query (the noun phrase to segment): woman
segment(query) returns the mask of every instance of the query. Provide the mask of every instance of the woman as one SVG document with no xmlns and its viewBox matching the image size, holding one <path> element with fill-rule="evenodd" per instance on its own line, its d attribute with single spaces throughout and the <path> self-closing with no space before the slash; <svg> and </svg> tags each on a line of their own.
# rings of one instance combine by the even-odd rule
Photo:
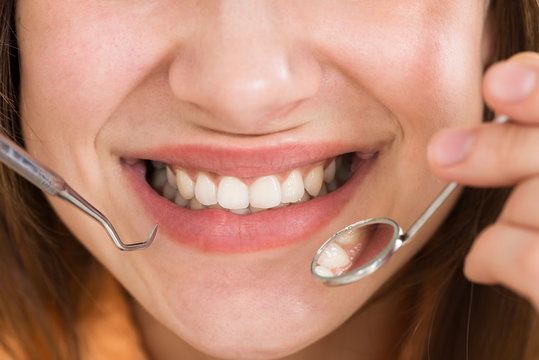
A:
<svg viewBox="0 0 539 360">
<path fill-rule="evenodd" d="M 11 0 L 2 2 L 2 117 L 4 131 L 21 142 L 39 160 L 57 172 L 112 220 L 124 240 L 140 241 L 156 221 L 161 225 L 155 243 L 147 250 L 129 253 L 117 251 L 96 224 L 57 199 L 49 199 L 2 168 L 0 301 L 2 340 L 7 358 L 106 358 L 353 359 L 483 359 L 531 359 L 537 357 L 538 258 L 536 163 L 535 159 L 539 88 L 535 83 L 539 69 L 538 54 L 526 53 L 491 67 L 483 78 L 483 69 L 518 52 L 539 50 L 538 5 L 535 0 L 373 2 L 229 1 L 101 1 Z M 316 249 L 335 231 L 364 217 L 393 217 L 406 229 L 450 179 L 478 187 L 516 186 L 505 205 L 506 190 L 467 189 L 460 192 L 413 241 L 380 270 L 354 285 L 327 289 L 309 275 L 309 264 Z M 514 119 L 511 124 L 479 124 L 493 115 L 483 109 L 483 97 L 489 107 Z M 471 285 L 462 272 L 465 257 L 464 273 L 473 282 L 506 286 L 524 299 L 498 287 Z"/>
</svg>

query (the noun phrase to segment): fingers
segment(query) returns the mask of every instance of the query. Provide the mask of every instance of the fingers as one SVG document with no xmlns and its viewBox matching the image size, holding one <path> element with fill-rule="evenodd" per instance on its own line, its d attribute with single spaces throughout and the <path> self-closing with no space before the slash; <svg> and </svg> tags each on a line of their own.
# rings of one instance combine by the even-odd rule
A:
<svg viewBox="0 0 539 360">
<path fill-rule="evenodd" d="M 490 107 L 498 113 L 503 113 L 511 119 L 511 124 L 484 124 L 473 128 L 444 130 L 436 135 L 431 142 L 428 152 L 429 161 L 434 172 L 440 177 L 472 186 L 499 186 L 512 185 L 521 180 L 533 176 L 539 175 L 539 54 L 530 52 L 517 55 L 507 61 L 493 65 L 486 73 L 483 84 L 484 97 Z"/>
<path fill-rule="evenodd" d="M 518 226 L 513 226 L 505 222 L 500 221 L 485 230 L 475 241 L 466 259 L 464 270 L 466 276 L 472 281 L 488 284 L 501 284 L 524 296 L 539 310 L 539 244 L 537 233 Z"/>
<path fill-rule="evenodd" d="M 464 184 L 481 187 L 514 186 L 513 191 L 495 224 L 483 231 L 475 241 L 466 259 L 464 272 L 472 281 L 501 284 L 528 298 L 539 311 L 539 53 L 524 53 L 493 66 L 486 72 L 483 84 L 483 91 L 486 102 L 495 112 L 507 115 L 512 121 L 504 124 L 488 123 L 469 128 L 443 130 L 433 137 L 428 150 L 428 158 L 432 169 L 439 177 Z"/>
<path fill-rule="evenodd" d="M 539 124 L 539 53 L 527 52 L 516 55 L 507 61 L 502 62 L 494 65 L 486 72 L 483 83 L 483 94 L 488 106 L 497 113 L 503 113 L 518 122 Z"/>
<path fill-rule="evenodd" d="M 444 130 L 436 134 L 431 141 L 428 151 L 428 157 L 432 170 L 440 177 L 463 184 L 474 186 L 508 186 L 533 176 L 539 176 L 539 127 L 525 126 L 511 123 L 503 124 L 483 124 L 474 128 Z"/>
</svg>

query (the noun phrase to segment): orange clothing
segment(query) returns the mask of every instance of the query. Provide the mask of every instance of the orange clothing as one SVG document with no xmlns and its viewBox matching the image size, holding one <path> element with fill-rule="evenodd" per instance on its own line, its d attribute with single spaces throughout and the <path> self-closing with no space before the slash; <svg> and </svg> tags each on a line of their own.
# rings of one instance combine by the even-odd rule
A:
<svg viewBox="0 0 539 360">
<path fill-rule="evenodd" d="M 100 290 L 95 299 L 95 305 L 92 310 L 80 319 L 76 325 L 76 330 L 79 337 L 81 360 L 149 360 L 148 356 L 144 350 L 141 339 L 131 314 L 128 301 L 120 286 L 113 277 L 107 274 L 102 281 Z M 11 360 L 13 359 L 0 348 L 0 360 Z"/>
</svg>

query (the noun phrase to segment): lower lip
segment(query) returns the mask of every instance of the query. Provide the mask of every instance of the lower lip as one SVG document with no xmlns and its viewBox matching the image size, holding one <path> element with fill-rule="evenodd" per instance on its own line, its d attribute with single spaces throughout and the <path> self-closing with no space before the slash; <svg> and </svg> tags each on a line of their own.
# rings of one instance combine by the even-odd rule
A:
<svg viewBox="0 0 539 360">
<path fill-rule="evenodd" d="M 157 194 L 147 183 L 141 173 L 128 165 L 124 166 L 130 179 L 130 183 L 149 211 L 159 224 L 159 232 L 176 242 L 193 247 L 205 252 L 242 253 L 261 251 L 286 246 L 296 243 L 321 230 L 327 223 L 338 215 L 351 200 L 353 194 L 363 181 L 376 159 L 376 158 L 364 162 L 344 185 L 335 191 L 327 195 L 302 203 L 264 211 L 248 215 L 238 215 L 225 211 L 216 209 L 194 210 L 185 209 L 178 206 Z"/>
</svg>

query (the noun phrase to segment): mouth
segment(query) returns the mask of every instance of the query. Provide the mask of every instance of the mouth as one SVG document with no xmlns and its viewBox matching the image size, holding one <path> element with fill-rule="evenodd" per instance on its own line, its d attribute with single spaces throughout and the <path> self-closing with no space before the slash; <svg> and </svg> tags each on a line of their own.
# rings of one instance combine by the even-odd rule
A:
<svg viewBox="0 0 539 360">
<path fill-rule="evenodd" d="M 250 177 L 222 176 L 218 174 L 155 161 L 146 160 L 146 180 L 149 186 L 162 197 L 182 208 L 193 210 L 216 209 L 233 213 L 239 215 L 246 215 L 307 202 L 333 192 L 339 188 L 348 181 L 361 162 L 371 159 L 375 154 L 347 153 L 333 158 L 299 167 L 286 172 L 256 177 Z"/>
<path fill-rule="evenodd" d="M 341 212 L 351 200 L 355 192 L 376 161 L 378 152 L 350 152 L 288 167 L 282 165 L 259 167 L 254 171 L 247 171 L 241 165 L 235 175 L 232 164 L 243 160 L 233 160 L 227 155 L 226 171 L 220 171 L 219 160 L 209 166 L 195 166 L 197 161 L 171 161 L 153 158 L 122 158 L 122 163 L 136 196 L 141 200 L 144 206 L 159 223 L 161 237 L 205 252 L 242 253 L 260 251 L 290 245 L 317 233 Z M 304 148 L 297 151 L 304 154 Z M 202 160 L 203 165 L 210 162 Z M 206 150 L 199 150 L 204 155 Z"/>
</svg>

